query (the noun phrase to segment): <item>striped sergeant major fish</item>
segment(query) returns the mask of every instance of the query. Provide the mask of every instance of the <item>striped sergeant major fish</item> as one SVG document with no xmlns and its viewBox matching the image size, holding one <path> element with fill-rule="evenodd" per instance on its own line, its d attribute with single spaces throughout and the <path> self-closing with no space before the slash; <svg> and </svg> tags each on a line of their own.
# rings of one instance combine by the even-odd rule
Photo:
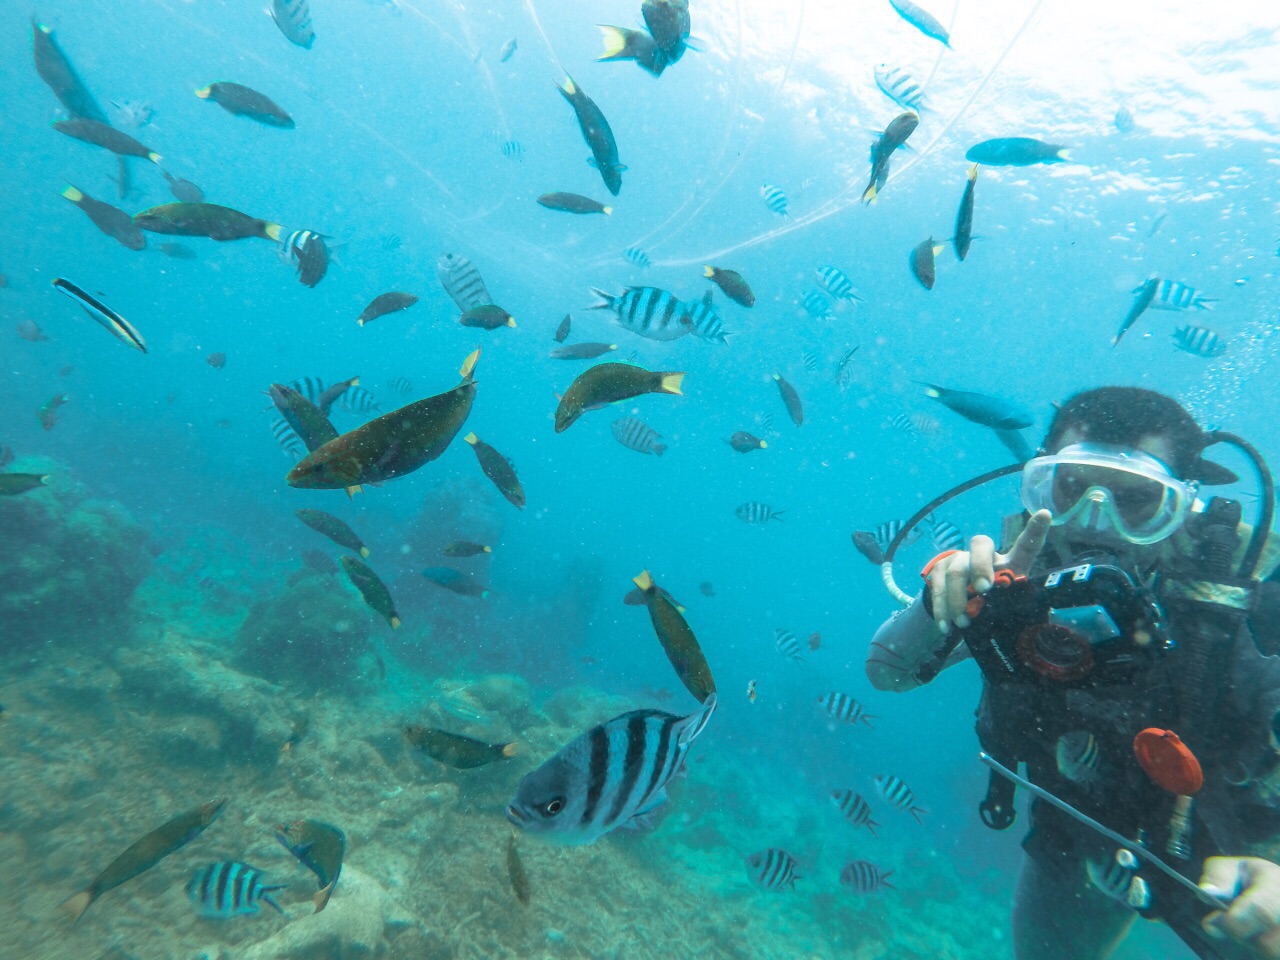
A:
<svg viewBox="0 0 1280 960">
<path fill-rule="evenodd" d="M 941 424 L 937 419 L 922 413 L 907 414 L 906 412 L 900 412 L 889 419 L 888 425 L 909 435 L 927 435 L 936 434 L 941 428 Z"/>
<path fill-rule="evenodd" d="M 636 417 L 628 416 L 614 421 L 611 426 L 612 435 L 622 446 L 642 454 L 650 454 L 661 457 L 668 447 L 660 442 L 662 436 Z"/>
<path fill-rule="evenodd" d="M 931 540 L 936 550 L 940 552 L 951 550 L 962 550 L 965 546 L 965 538 L 959 529 L 948 521 L 936 518 L 931 514 L 927 521 L 930 525 Z"/>
<path fill-rule="evenodd" d="M 1212 304 L 1217 302 L 1216 298 L 1206 298 L 1196 290 L 1179 281 L 1159 279 L 1148 308 L 1160 310 L 1186 310 L 1190 309 L 1209 310 L 1213 309 Z M 1142 293 L 1146 284 L 1144 283 L 1135 288 L 1132 292 L 1136 295 Z"/>
<path fill-rule="evenodd" d="M 841 389 L 845 389 L 851 384 L 853 377 L 852 361 L 859 347 L 855 346 L 843 353 L 837 364 L 835 378 L 838 385 Z"/>
<path fill-rule="evenodd" d="M 364 415 L 383 412 L 371 393 L 358 385 L 358 378 L 327 387 L 321 378 L 308 376 L 291 382 L 286 386 L 300 393 L 323 411 L 327 412 L 331 406 L 336 406 L 345 412 L 357 415 Z M 326 395 L 345 384 L 336 400 L 330 399 L 326 402 Z"/>
<path fill-rule="evenodd" d="M 875 82 L 885 95 L 904 108 L 919 112 L 923 107 L 923 89 L 903 68 L 893 67 L 886 63 L 880 63 L 874 69 Z"/>
<path fill-rule="evenodd" d="M 833 297 L 840 300 L 855 301 L 862 302 L 863 298 L 858 293 L 849 277 L 839 268 L 832 266 L 825 266 L 817 268 L 816 272 L 823 288 Z"/>
<path fill-rule="evenodd" d="M 145 342 L 139 332 L 120 314 L 69 280 L 59 277 L 51 282 L 57 290 L 78 303 L 89 316 L 104 327 L 123 343 L 145 354 L 147 350 Z"/>
<path fill-rule="evenodd" d="M 445 253 L 437 260 L 436 271 L 438 279 L 445 291 L 456 304 L 460 312 L 464 313 L 476 306 L 493 303 L 478 270 L 470 260 L 460 255 Z"/>
<path fill-rule="evenodd" d="M 687 308 L 675 295 L 663 289 L 651 287 L 630 287 L 621 295 L 616 297 L 598 289 L 592 288 L 598 299 L 590 308 L 613 310 L 621 326 L 645 338 L 658 341 L 668 341 L 680 338 L 693 330 L 694 324 Z"/>
<path fill-rule="evenodd" d="M 828 320 L 832 318 L 831 305 L 823 295 L 816 290 L 808 290 L 801 299 L 801 306 L 811 319 L 818 320 Z"/>
<path fill-rule="evenodd" d="M 878 791 L 885 800 L 896 808 L 909 812 L 918 822 L 922 822 L 919 817 L 927 811 L 916 805 L 916 799 L 913 793 L 901 779 L 894 775 L 880 774 L 875 779 L 875 784 Z"/>
<path fill-rule="evenodd" d="M 388 382 L 388 387 L 396 394 L 402 396 L 407 396 L 413 392 L 413 383 L 407 378 L 402 376 L 394 378 Z"/>
<path fill-rule="evenodd" d="M 651 259 L 647 253 L 641 249 L 636 247 L 627 247 L 622 254 L 624 259 L 636 266 L 642 268 L 648 268 L 651 264 Z"/>
<path fill-rule="evenodd" d="M 873 836 L 877 836 L 876 829 L 881 825 L 872 819 L 872 814 L 869 803 L 859 794 L 851 789 L 833 791 L 830 795 L 833 802 L 849 822 L 856 826 L 865 826 Z"/>
<path fill-rule="evenodd" d="M 231 861 L 222 861 L 209 864 L 195 871 L 186 888 L 188 897 L 204 917 L 224 919 L 258 913 L 261 902 L 265 902 L 284 916 L 284 911 L 274 898 L 273 892 L 287 888 L 287 884 L 264 884 L 262 871 L 243 863 Z"/>
<path fill-rule="evenodd" d="M 272 421 L 270 428 L 274 439 L 280 447 L 283 454 L 295 462 L 301 458 L 307 451 L 304 443 L 284 418 L 279 418 Z"/>
<path fill-rule="evenodd" d="M 809 372 L 815 372 L 819 364 L 819 359 L 817 353 L 812 350 L 807 349 L 802 351 L 801 357 L 803 368 Z"/>
<path fill-rule="evenodd" d="M 1055 759 L 1059 773 L 1076 784 L 1087 784 L 1097 779 L 1100 756 L 1099 746 L 1095 737 L 1086 731 L 1078 730 L 1062 734 L 1055 743 Z"/>
<path fill-rule="evenodd" d="M 549 841 L 567 845 L 587 845 L 615 828 L 646 829 L 667 797 L 666 785 L 683 768 L 690 746 L 703 731 L 716 707 L 717 695 L 710 694 L 696 713 L 683 717 L 652 709 L 627 712 L 580 735 L 522 780 L 507 810 L 508 819 L 522 830 L 542 836 Z"/>
<path fill-rule="evenodd" d="M 1135 854 L 1128 849 L 1120 848 L 1109 863 L 1101 864 L 1092 859 L 1086 859 L 1086 871 L 1091 883 L 1101 892 L 1111 898 L 1136 909 L 1143 909 L 1149 904 L 1150 894 L 1145 881 L 1137 875 L 1140 865 Z"/>
<path fill-rule="evenodd" d="M 280 257 L 286 263 L 294 266 L 303 285 L 314 288 L 326 273 L 330 260 L 329 251 L 321 234 L 308 230 L 294 230 L 280 242 Z"/>
<path fill-rule="evenodd" d="M 876 528 L 874 538 L 877 545 L 883 550 L 887 550 L 890 545 L 904 526 L 904 521 L 894 519 L 878 524 Z M 922 529 L 918 524 L 907 536 L 901 545 L 902 549 L 908 547 L 919 541 L 922 534 Z"/>
<path fill-rule="evenodd" d="M 708 342 L 725 345 L 732 334 L 724 330 L 722 319 L 714 307 L 712 291 L 707 290 L 701 300 L 686 304 L 686 309 L 693 324 L 692 332 L 695 336 Z"/>
<path fill-rule="evenodd" d="M 853 725 L 861 722 L 869 727 L 873 727 L 871 720 L 876 719 L 875 715 L 867 713 L 863 704 L 854 698 L 844 693 L 832 691 L 817 697 L 817 701 L 827 715 L 834 719 Z"/>
<path fill-rule="evenodd" d="M 312 47 L 315 37 L 315 33 L 312 24 L 308 0 L 272 0 L 267 11 L 282 33 L 292 43 L 307 49 Z"/>
<path fill-rule="evenodd" d="M 781 188 L 775 185 L 765 184 L 760 187 L 760 194 L 769 210 L 774 213 L 789 218 L 787 196 Z"/>
<path fill-rule="evenodd" d="M 521 143 L 515 140 L 509 140 L 504 142 L 501 149 L 504 157 L 518 161 L 523 161 L 524 155 L 524 149 Z"/>
<path fill-rule="evenodd" d="M 776 510 L 770 506 L 761 502 L 751 501 L 739 505 L 735 511 L 736 517 L 747 524 L 765 524 L 772 520 L 781 521 L 782 510 Z"/>
<path fill-rule="evenodd" d="M 788 887 L 794 888 L 795 881 L 804 878 L 796 870 L 796 861 L 789 853 L 779 848 L 771 848 L 751 854 L 745 860 L 750 878 L 757 885 L 767 890 L 778 890 Z"/>
<path fill-rule="evenodd" d="M 794 662 L 800 662 L 805 660 L 801 642 L 791 631 L 781 628 L 775 628 L 775 646 L 779 653 Z"/>
<path fill-rule="evenodd" d="M 848 887 L 861 894 L 867 894 L 876 892 L 882 888 L 895 889 L 888 879 L 894 871 L 883 871 L 876 865 L 864 860 L 854 860 L 845 865 L 841 872 L 840 881 L 843 886 Z"/>
<path fill-rule="evenodd" d="M 1173 336 L 1176 346 L 1186 352 L 1207 359 L 1211 359 L 1221 356 L 1227 350 L 1227 343 L 1214 332 L 1207 328 L 1187 325 L 1174 332 Z"/>
</svg>

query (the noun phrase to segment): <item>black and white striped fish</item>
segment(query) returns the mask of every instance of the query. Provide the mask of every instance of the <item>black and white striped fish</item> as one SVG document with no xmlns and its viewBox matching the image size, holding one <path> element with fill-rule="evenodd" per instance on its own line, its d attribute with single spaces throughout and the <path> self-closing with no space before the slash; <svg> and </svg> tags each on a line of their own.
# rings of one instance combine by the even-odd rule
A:
<svg viewBox="0 0 1280 960">
<path fill-rule="evenodd" d="M 772 520 L 777 520 L 781 523 L 781 514 L 786 511 L 777 510 L 766 504 L 760 502 L 752 501 L 739 505 L 734 512 L 737 518 L 748 524 L 765 524 Z"/>
<path fill-rule="evenodd" d="M 872 819 L 872 812 L 868 802 L 859 794 L 851 789 L 833 791 L 830 796 L 832 800 L 849 822 L 856 826 L 865 826 L 873 836 L 877 836 L 876 829 L 881 825 Z"/>
<path fill-rule="evenodd" d="M 272 421 L 270 428 L 274 439 L 280 447 L 283 454 L 295 462 L 303 457 L 307 453 L 305 445 L 301 439 L 284 418 L 279 418 Z"/>
<path fill-rule="evenodd" d="M 841 389 L 847 388 L 851 384 L 853 377 L 853 372 L 852 361 L 859 348 L 856 346 L 846 351 L 841 357 L 837 364 L 835 378 L 838 385 Z"/>
<path fill-rule="evenodd" d="M 647 253 L 640 249 L 635 247 L 630 247 L 623 250 L 623 257 L 628 261 L 637 267 L 644 268 L 651 266 L 651 260 Z"/>
<path fill-rule="evenodd" d="M 1055 759 L 1058 770 L 1066 778 L 1077 784 L 1087 784 L 1097 780 L 1100 757 L 1099 746 L 1094 736 L 1086 731 L 1078 730 L 1062 734 L 1055 743 Z"/>
<path fill-rule="evenodd" d="M 789 217 L 787 197 L 783 190 L 775 185 L 765 184 L 760 187 L 760 194 L 769 210 L 776 214 Z"/>
<path fill-rule="evenodd" d="M 614 312 L 620 325 L 634 333 L 651 340 L 666 341 L 677 339 L 693 331 L 694 324 L 688 310 L 680 300 L 668 291 L 652 287 L 630 287 L 621 295 L 616 297 L 593 287 L 593 293 L 600 299 L 592 305 L 592 309 L 607 309 Z"/>
<path fill-rule="evenodd" d="M 756 885 L 768 890 L 778 890 L 788 886 L 794 889 L 794 882 L 803 877 L 796 872 L 796 861 L 788 852 L 778 848 L 771 848 L 751 854 L 745 860 L 750 878 Z"/>
<path fill-rule="evenodd" d="M 890 520 L 877 525 L 875 532 L 875 541 L 882 551 L 887 549 L 904 525 L 904 521 L 898 520 Z M 919 540 L 923 532 L 922 526 L 918 525 L 911 530 L 899 548 L 905 548 L 911 546 Z"/>
<path fill-rule="evenodd" d="M 280 259 L 287 264 L 294 266 L 298 274 L 300 282 L 309 287 L 315 287 L 325 275 L 331 258 L 324 236 L 311 230 L 300 229 L 292 231 L 280 241 L 278 252 Z"/>
<path fill-rule="evenodd" d="M 1207 328 L 1188 325 L 1175 331 L 1173 335 L 1176 346 L 1186 352 L 1207 359 L 1212 359 L 1222 355 L 1227 350 L 1227 343 L 1214 332 Z"/>
<path fill-rule="evenodd" d="M 888 879 L 895 871 L 881 871 L 879 867 L 867 861 L 861 860 L 857 860 L 847 863 L 841 872 L 840 879 L 841 884 L 863 894 L 873 893 L 882 888 L 895 889 Z"/>
<path fill-rule="evenodd" d="M 830 320 L 832 315 L 830 302 L 817 290 L 808 290 L 801 299 L 801 306 L 811 319 L 818 320 Z"/>
<path fill-rule="evenodd" d="M 803 366 L 806 371 L 811 372 L 817 371 L 819 359 L 816 351 L 807 349 L 802 351 L 801 357 Z"/>
<path fill-rule="evenodd" d="M 802 643 L 791 631 L 781 628 L 775 628 L 775 646 L 779 653 L 795 663 L 805 660 Z"/>
<path fill-rule="evenodd" d="M 504 157 L 518 161 L 522 161 L 524 157 L 524 149 L 520 142 L 515 140 L 508 140 L 502 144 L 502 153 Z"/>
<path fill-rule="evenodd" d="M 852 725 L 861 722 L 872 728 L 871 720 L 876 719 L 875 715 L 867 713 L 864 706 L 856 699 L 844 693 L 832 691 L 817 697 L 817 701 L 822 707 L 828 716 Z"/>
<path fill-rule="evenodd" d="M 875 80 L 880 89 L 892 100 L 904 108 L 919 112 L 923 107 L 923 88 L 903 69 L 881 62 L 874 69 Z"/>
<path fill-rule="evenodd" d="M 148 352 L 142 336 L 125 318 L 113 309 L 69 280 L 59 277 L 52 280 L 52 285 L 59 291 L 78 303 L 87 314 L 125 344 L 144 353 Z"/>
<path fill-rule="evenodd" d="M 964 550 L 966 542 L 965 537 L 955 525 L 945 520 L 936 518 L 931 514 L 929 519 L 931 539 L 935 549 L 940 552 L 948 550 Z"/>
<path fill-rule="evenodd" d="M 407 396 L 413 392 L 413 386 L 411 381 L 407 378 L 402 376 L 393 379 L 388 383 L 388 387 L 395 393 L 401 396 Z"/>
<path fill-rule="evenodd" d="M 611 430 L 615 439 L 623 446 L 640 453 L 662 456 L 668 446 L 659 442 L 663 437 L 636 417 L 626 416 L 611 423 Z"/>
<path fill-rule="evenodd" d="M 765 411 L 757 412 L 753 417 L 753 421 L 756 427 L 762 432 L 766 433 L 773 430 L 773 418 L 772 413 Z"/>
<path fill-rule="evenodd" d="M 1109 862 L 1103 865 L 1090 858 L 1086 860 L 1086 872 L 1094 886 L 1105 895 L 1123 903 L 1128 904 L 1140 865 L 1135 854 L 1128 849 L 1120 848 Z"/>
<path fill-rule="evenodd" d="M 204 917 L 226 919 L 241 915 L 258 914 L 260 902 L 265 902 L 284 915 L 283 910 L 273 897 L 275 891 L 285 889 L 287 884 L 263 884 L 263 872 L 246 864 L 232 861 L 222 861 L 209 864 L 195 871 L 186 888 L 188 896 Z"/>
<path fill-rule="evenodd" d="M 438 259 L 436 267 L 437 278 L 446 292 L 453 300 L 462 314 L 474 307 L 493 303 L 478 270 L 470 260 L 460 255 L 445 253 Z"/>
<path fill-rule="evenodd" d="M 686 304 L 687 311 L 693 323 L 692 333 L 697 337 L 709 342 L 725 345 L 732 334 L 724 330 L 722 320 L 714 306 L 712 292 L 708 289 L 701 300 Z"/>
<path fill-rule="evenodd" d="M 916 805 L 916 799 L 913 793 L 901 779 L 894 775 L 888 775 L 880 774 L 875 779 L 875 784 L 878 791 L 885 800 L 893 806 L 910 813 L 918 822 L 922 822 L 919 816 L 927 811 Z"/>
<path fill-rule="evenodd" d="M 291 43 L 308 49 L 312 47 L 315 37 L 307 0 L 271 0 L 271 4 L 267 11 L 282 33 Z"/>
<path fill-rule="evenodd" d="M 839 268 L 832 266 L 818 267 L 816 271 L 822 286 L 830 295 L 839 300 L 854 301 L 862 301 L 862 297 L 857 292 L 848 276 Z"/>
<path fill-rule="evenodd" d="M 1149 309 L 1168 310 L 1187 310 L 1191 309 L 1210 310 L 1217 298 L 1206 298 L 1196 290 L 1179 281 L 1160 279 L 1156 285 L 1155 292 L 1149 305 Z M 1133 290 L 1134 295 L 1142 292 L 1146 286 L 1145 282 Z"/>
<path fill-rule="evenodd" d="M 344 390 L 333 405 L 343 411 L 356 415 L 381 414 L 382 410 L 371 393 L 359 385 L 352 385 Z M 290 382 L 287 386 L 299 392 L 314 404 L 320 405 L 321 399 L 328 388 L 320 378 L 308 376 Z"/>
<path fill-rule="evenodd" d="M 525 776 L 507 810 L 508 819 L 524 831 L 541 835 L 550 841 L 568 845 L 588 844 L 617 827 L 643 829 L 649 825 L 656 810 L 667 800 L 666 785 L 682 769 L 689 747 L 705 727 L 716 705 L 716 694 L 710 694 L 697 712 L 683 718 L 659 710 L 641 710 L 623 714 L 578 736 L 537 769 Z"/>
</svg>

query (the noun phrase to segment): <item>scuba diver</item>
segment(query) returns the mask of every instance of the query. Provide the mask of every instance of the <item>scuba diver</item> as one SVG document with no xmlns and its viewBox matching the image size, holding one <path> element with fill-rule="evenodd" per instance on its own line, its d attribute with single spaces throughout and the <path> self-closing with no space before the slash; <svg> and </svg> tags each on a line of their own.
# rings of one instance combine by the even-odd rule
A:
<svg viewBox="0 0 1280 960">
<path fill-rule="evenodd" d="M 988 827 L 1006 830 L 1015 820 L 1013 778 L 1035 792 L 1013 911 L 1013 940 L 1018 960 L 1102 960 L 1121 944 L 1137 915 L 1164 920 L 1200 958 L 1280 957 L 1280 866 L 1270 860 L 1280 835 L 1280 775 L 1269 782 L 1280 756 L 1280 582 L 1267 581 L 1280 562 L 1280 544 L 1269 538 L 1275 501 L 1270 473 L 1255 448 L 1234 435 L 1203 431 L 1176 401 L 1147 389 L 1111 387 L 1081 392 L 1059 408 L 1038 456 L 994 475 L 1021 471 L 1024 513 L 1005 520 L 1002 553 L 988 536 L 973 537 L 966 550 L 945 551 L 925 566 L 923 591 L 911 599 L 892 584 L 892 554 L 910 531 L 911 521 L 881 559 L 887 587 L 908 605 L 878 629 L 866 659 L 867 675 L 878 690 L 903 691 L 924 685 L 945 668 L 972 657 L 984 676 L 976 727 L 992 777 L 979 813 Z M 1198 497 L 1202 487 L 1235 483 L 1236 474 L 1203 456 L 1205 449 L 1225 441 L 1250 457 L 1260 481 L 1259 522 L 1247 526 L 1237 501 Z M 993 476 L 987 475 L 933 501 L 915 520 L 947 498 Z M 1024 763 L 1026 781 L 1009 773 Z"/>
</svg>

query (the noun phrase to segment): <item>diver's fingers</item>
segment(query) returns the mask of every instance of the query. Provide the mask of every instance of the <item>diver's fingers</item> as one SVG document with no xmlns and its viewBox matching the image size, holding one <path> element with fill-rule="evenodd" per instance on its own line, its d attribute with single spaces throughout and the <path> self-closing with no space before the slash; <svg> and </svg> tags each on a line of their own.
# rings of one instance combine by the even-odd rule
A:
<svg viewBox="0 0 1280 960">
<path fill-rule="evenodd" d="M 986 593 L 994 583 L 994 570 L 995 556 L 993 539 L 984 535 L 979 535 L 972 538 L 970 542 L 970 580 L 975 591 L 980 594 Z"/>
<path fill-rule="evenodd" d="M 1008 554 L 1000 558 L 1003 566 L 1020 576 L 1026 575 L 1043 548 L 1049 531 L 1052 525 L 1052 514 L 1047 510 L 1042 509 L 1032 515 Z"/>
<path fill-rule="evenodd" d="M 948 615 L 946 603 L 945 573 L 948 562 L 953 558 L 946 558 L 942 562 L 935 564 L 928 577 L 928 588 L 930 592 L 931 608 L 936 625 L 943 634 L 949 633 L 950 627 L 950 619 Z"/>
<path fill-rule="evenodd" d="M 952 562 L 947 565 L 945 576 L 947 618 L 963 629 L 970 624 L 966 611 L 969 598 L 970 570 L 970 556 L 966 553 L 959 553 L 950 558 Z"/>
<path fill-rule="evenodd" d="M 1243 886 L 1243 891 L 1233 899 L 1227 911 L 1213 914 L 1204 921 L 1207 931 L 1223 933 L 1239 942 L 1247 942 L 1261 957 L 1280 958 L 1280 865 L 1256 858 L 1212 858 L 1207 863 L 1200 886 L 1226 893 Z"/>
</svg>

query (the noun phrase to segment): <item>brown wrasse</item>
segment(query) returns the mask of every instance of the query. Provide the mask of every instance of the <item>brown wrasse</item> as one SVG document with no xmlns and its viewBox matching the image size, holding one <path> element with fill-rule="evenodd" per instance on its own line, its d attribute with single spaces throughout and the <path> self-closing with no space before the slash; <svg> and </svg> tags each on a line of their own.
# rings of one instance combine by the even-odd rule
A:
<svg viewBox="0 0 1280 960">
<path fill-rule="evenodd" d="M 772 376 L 777 385 L 784 404 L 791 419 L 796 426 L 801 426 L 804 421 L 803 406 L 798 393 L 792 385 L 782 377 L 780 373 L 775 372 Z"/>
<path fill-rule="evenodd" d="M 517 899 L 521 904 L 527 906 L 531 899 L 531 889 L 528 877 L 518 853 L 516 835 L 514 829 L 509 836 L 506 851 L 506 865 L 510 884 Z"/>
<path fill-rule="evenodd" d="M 391 313 L 406 309 L 412 306 L 418 302 L 418 296 L 396 290 L 378 295 L 368 304 L 357 318 L 357 323 L 361 326 L 373 320 Z"/>
<path fill-rule="evenodd" d="M 440 456 L 463 426 L 470 412 L 476 389 L 473 372 L 480 353 L 478 348 L 464 362 L 460 370 L 462 382 L 453 389 L 394 410 L 330 441 L 310 453 L 291 470 L 287 477 L 289 486 L 307 489 L 337 489 L 365 483 L 376 483 L 406 475 Z"/>
<path fill-rule="evenodd" d="M 445 546 L 441 551 L 443 555 L 453 557 L 470 557 L 485 553 L 492 553 L 492 546 L 466 541 L 453 541 Z"/>
<path fill-rule="evenodd" d="M 353 386 L 359 385 L 361 379 L 357 376 L 346 380 L 337 382 L 323 391 L 317 401 L 316 405 L 321 413 L 327 417 L 334 403 L 340 398 Z"/>
<path fill-rule="evenodd" d="M 302 523 L 341 546 L 359 553 L 362 558 L 367 558 L 370 552 L 358 535 L 341 519 L 326 512 L 313 509 L 299 509 L 294 513 Z"/>
<path fill-rule="evenodd" d="M 145 231 L 169 235 L 206 237 L 215 241 L 224 242 L 247 238 L 260 238 L 279 242 L 284 228 L 279 224 L 252 217 L 229 207 L 203 202 L 175 202 L 151 207 L 134 215 L 134 223 Z"/>
<path fill-rule="evenodd" d="M 53 122 L 54 129 L 70 137 L 108 150 L 120 156 L 132 156 L 146 159 L 158 164 L 162 157 L 132 137 L 100 121 L 81 117 Z"/>
<path fill-rule="evenodd" d="M 493 330 L 505 326 L 515 328 L 516 323 L 513 317 L 501 307 L 491 303 L 473 306 L 462 314 L 458 320 L 461 325 L 489 330 Z"/>
<path fill-rule="evenodd" d="M 37 414 L 37 420 L 45 431 L 52 430 L 58 420 L 57 409 L 69 400 L 69 395 L 60 394 L 52 397 L 40 408 Z"/>
<path fill-rule="evenodd" d="M 397 629 L 401 622 L 388 588 L 370 567 L 358 558 L 351 556 L 341 556 L 340 563 L 348 578 L 360 593 L 366 605 L 383 617 L 393 629 Z"/>
<path fill-rule="evenodd" d="M 742 306 L 750 308 L 755 304 L 755 296 L 748 283 L 738 272 L 707 265 L 704 269 L 704 276 L 717 284 L 730 299 Z"/>
<path fill-rule="evenodd" d="M 623 598 L 623 604 L 630 606 L 647 606 L 647 598 L 645 592 L 637 586 L 626 593 Z M 668 590 L 660 586 L 657 587 L 659 594 L 674 606 L 678 612 L 684 613 L 686 609 Z"/>
<path fill-rule="evenodd" d="M 862 196 L 863 203 L 873 203 L 888 177 L 890 161 L 895 150 L 903 146 L 919 124 L 919 115 L 912 111 L 905 111 L 888 124 L 884 132 L 875 142 L 871 151 L 871 172 L 869 182 Z"/>
<path fill-rule="evenodd" d="M 539 196 L 536 202 L 549 209 L 576 214 L 588 214 L 601 213 L 610 216 L 613 208 L 588 197 L 573 193 L 561 192 L 554 192 Z"/>
<path fill-rule="evenodd" d="M 346 835 L 340 828 L 318 820 L 301 819 L 288 824 L 277 824 L 276 829 L 276 839 L 305 866 L 317 876 L 320 888 L 313 898 L 316 914 L 325 908 L 340 877 L 346 846 Z"/>
<path fill-rule="evenodd" d="M 303 394 L 289 386 L 274 383 L 269 386 L 268 394 L 276 408 L 302 441 L 309 451 L 315 450 L 339 436 L 338 432 L 316 405 Z"/>
<path fill-rule="evenodd" d="M 1 473 L 0 478 L 0 496 L 15 496 L 49 483 L 50 475 L 43 475 L 23 473 Z"/>
<path fill-rule="evenodd" d="M 688 691 L 701 703 L 717 691 L 709 665 L 694 633 L 676 606 L 664 596 L 647 570 L 632 579 L 638 589 L 643 593 L 655 632 L 674 669 Z"/>
<path fill-rule="evenodd" d="M 972 233 L 974 202 L 974 194 L 979 166 L 975 162 L 968 171 L 962 199 L 958 208 L 952 242 L 957 258 L 964 261 L 970 248 L 973 237 Z"/>
<path fill-rule="evenodd" d="M 746 431 L 736 431 L 726 442 L 738 453 L 748 453 L 760 449 L 767 449 L 768 445 L 766 441 L 757 437 Z"/>
<path fill-rule="evenodd" d="M 142 837 L 112 861 L 89 885 L 63 903 L 62 908 L 76 921 L 97 898 L 149 869 L 171 854 L 194 840 L 219 817 L 228 800 L 223 798 L 203 804 L 176 817 Z"/>
<path fill-rule="evenodd" d="M 935 244 L 932 238 L 928 238 L 913 249 L 909 257 L 909 266 L 913 275 L 926 290 L 932 290 L 935 282 L 935 258 L 944 248 L 944 244 Z"/>
<path fill-rule="evenodd" d="M 106 115 L 87 88 L 54 38 L 52 28 L 39 23 L 33 18 L 31 22 L 33 41 L 33 59 L 38 74 L 72 116 L 96 120 L 103 123 L 107 121 Z"/>
<path fill-rule="evenodd" d="M 226 363 L 226 354 L 223 352 L 210 353 L 206 358 L 206 363 L 212 368 L 220 370 L 224 368 Z"/>
<path fill-rule="evenodd" d="M 271 99 L 253 89 L 238 83 L 223 81 L 213 83 L 195 91 L 197 97 L 214 102 L 233 115 L 242 116 L 267 125 L 290 129 L 296 125 L 293 119 Z"/>
<path fill-rule="evenodd" d="M 551 358 L 571 360 L 582 359 L 594 359 L 617 349 L 617 344 L 612 344 L 589 342 L 583 342 L 552 349 Z"/>
<path fill-rule="evenodd" d="M 78 206 L 102 233 L 112 237 L 131 250 L 142 250 L 146 244 L 145 235 L 128 213 L 108 203 L 95 199 L 72 185 L 67 185 L 60 195 Z"/>
<path fill-rule="evenodd" d="M 405 737 L 411 745 L 439 762 L 456 769 L 470 769 L 513 757 L 516 752 L 516 743 L 490 744 L 465 736 L 419 725 L 409 725 L 404 728 Z"/>
<path fill-rule="evenodd" d="M 570 314 L 566 314 L 558 326 L 553 338 L 559 343 L 563 343 L 567 338 L 571 331 L 572 318 Z"/>
<path fill-rule="evenodd" d="M 572 383 L 559 402 L 555 415 L 555 432 L 562 433 L 588 409 L 650 393 L 682 395 L 681 385 L 685 372 L 652 372 L 638 366 L 624 363 L 606 362 L 592 367 L 580 374 Z"/>
<path fill-rule="evenodd" d="M 484 473 L 503 496 L 517 508 L 523 508 L 526 503 L 526 497 L 515 471 L 510 462 L 494 448 L 478 438 L 473 431 L 464 437 L 465 442 L 471 446 Z"/>
</svg>

